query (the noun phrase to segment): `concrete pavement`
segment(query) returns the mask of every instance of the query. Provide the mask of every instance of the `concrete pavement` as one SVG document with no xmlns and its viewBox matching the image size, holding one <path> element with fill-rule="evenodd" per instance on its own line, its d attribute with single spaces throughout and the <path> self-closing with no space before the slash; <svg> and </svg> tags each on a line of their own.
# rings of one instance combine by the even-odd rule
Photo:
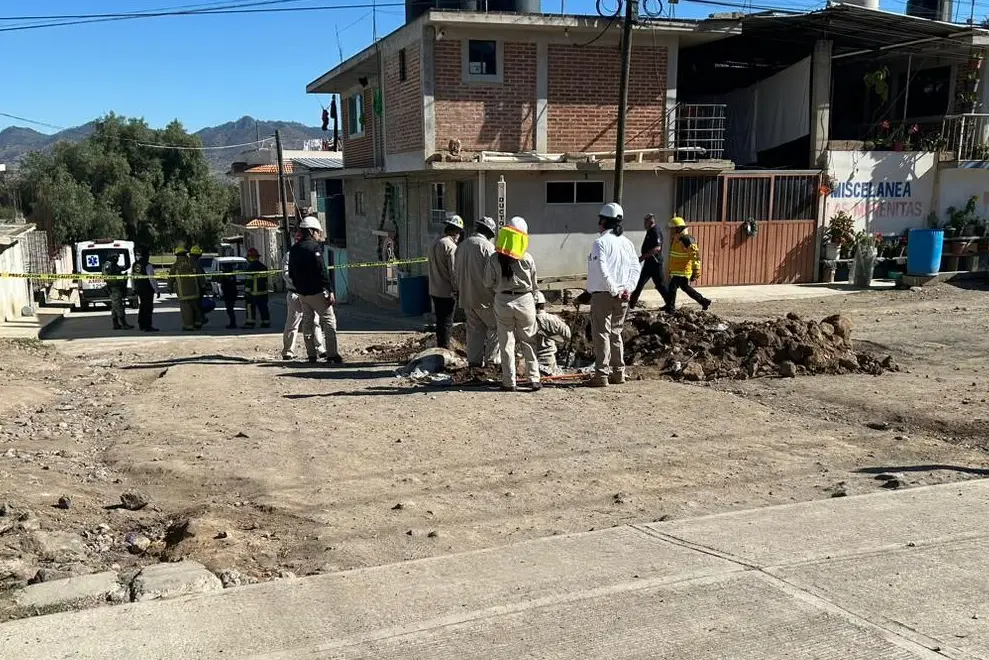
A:
<svg viewBox="0 0 989 660">
<path fill-rule="evenodd" d="M 555 537 L 493 549 L 333 574 L 229 589 L 217 595 L 191 596 L 26 619 L 0 625 L 0 658 L 72 658 L 77 660 L 218 659 L 284 660 L 346 658 L 573 658 L 756 659 L 779 658 L 888 659 L 989 657 L 989 556 L 984 522 L 989 516 L 989 480 L 810 502 L 680 521 L 621 527 L 578 535 Z"/>
</svg>

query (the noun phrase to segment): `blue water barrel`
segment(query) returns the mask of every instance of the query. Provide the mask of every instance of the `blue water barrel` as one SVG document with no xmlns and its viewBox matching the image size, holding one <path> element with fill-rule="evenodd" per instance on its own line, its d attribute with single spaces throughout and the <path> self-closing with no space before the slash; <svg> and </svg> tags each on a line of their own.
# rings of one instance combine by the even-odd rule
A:
<svg viewBox="0 0 989 660">
<path fill-rule="evenodd" d="M 411 316 L 420 316 L 428 312 L 430 308 L 428 276 L 414 276 L 412 277 L 400 277 L 398 281 L 398 287 L 401 311 L 405 314 Z"/>
<path fill-rule="evenodd" d="M 942 229 L 911 229 L 908 234 L 907 253 L 907 274 L 912 275 L 932 276 L 938 274 L 942 257 L 944 234 Z"/>
</svg>

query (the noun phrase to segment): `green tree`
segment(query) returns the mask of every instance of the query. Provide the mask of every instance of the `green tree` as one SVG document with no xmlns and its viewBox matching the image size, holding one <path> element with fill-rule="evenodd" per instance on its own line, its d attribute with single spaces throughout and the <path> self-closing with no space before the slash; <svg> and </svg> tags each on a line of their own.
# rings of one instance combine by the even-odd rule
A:
<svg viewBox="0 0 989 660">
<path fill-rule="evenodd" d="M 220 181 L 211 174 L 200 140 L 187 132 L 179 122 L 173 121 L 163 129 L 152 129 L 141 119 L 129 119 L 111 113 L 95 122 L 93 135 L 78 143 L 59 143 L 50 152 L 30 154 L 24 161 L 19 178 L 19 192 L 28 213 L 42 222 L 49 221 L 55 242 L 68 243 L 103 237 L 124 237 L 156 250 L 170 250 L 177 244 L 199 244 L 205 249 L 215 248 L 228 222 L 239 213 L 239 197 L 234 186 Z"/>
</svg>

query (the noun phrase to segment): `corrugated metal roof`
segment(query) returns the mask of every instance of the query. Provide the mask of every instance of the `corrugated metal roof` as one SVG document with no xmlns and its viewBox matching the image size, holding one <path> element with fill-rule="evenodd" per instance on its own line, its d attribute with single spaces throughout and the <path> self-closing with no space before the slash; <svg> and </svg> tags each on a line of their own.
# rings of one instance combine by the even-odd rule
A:
<svg viewBox="0 0 989 660">
<path fill-rule="evenodd" d="M 311 170 L 318 169 L 343 169 L 343 162 L 341 157 L 317 156 L 319 157 L 292 158 L 292 163 L 299 165 Z"/>
<path fill-rule="evenodd" d="M 918 17 L 846 4 L 834 4 L 824 9 L 807 13 L 785 15 L 762 13 L 747 16 L 742 19 L 742 38 L 778 37 L 786 33 L 788 41 L 799 42 L 810 39 L 828 39 L 834 42 L 834 56 L 865 51 L 907 47 L 927 42 L 944 47 L 972 47 L 973 38 L 985 37 L 989 32 L 972 26 L 940 22 Z"/>
</svg>

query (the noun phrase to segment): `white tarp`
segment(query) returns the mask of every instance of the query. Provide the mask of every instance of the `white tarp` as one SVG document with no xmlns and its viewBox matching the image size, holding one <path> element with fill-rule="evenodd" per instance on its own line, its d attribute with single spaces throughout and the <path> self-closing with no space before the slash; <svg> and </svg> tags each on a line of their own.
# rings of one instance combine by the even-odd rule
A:
<svg viewBox="0 0 989 660">
<path fill-rule="evenodd" d="M 785 144 L 810 133 L 810 90 L 811 58 L 807 57 L 788 68 L 750 87 L 732 92 L 726 98 L 728 117 L 727 157 L 741 166 L 757 161 L 758 153 Z"/>
</svg>

